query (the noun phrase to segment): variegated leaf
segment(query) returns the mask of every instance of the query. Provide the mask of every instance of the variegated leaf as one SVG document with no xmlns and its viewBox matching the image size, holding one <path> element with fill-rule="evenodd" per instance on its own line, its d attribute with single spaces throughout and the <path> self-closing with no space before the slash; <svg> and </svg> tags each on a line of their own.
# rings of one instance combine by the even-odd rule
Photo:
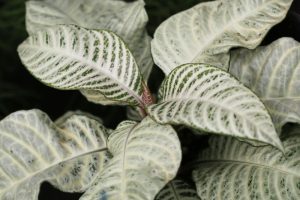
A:
<svg viewBox="0 0 300 200">
<path fill-rule="evenodd" d="M 282 38 L 265 47 L 260 47 L 255 50 L 238 49 L 232 52 L 230 68 L 229 71 L 243 83 L 258 95 L 268 109 L 270 113 L 276 128 L 277 128 L 280 133 L 281 128 L 285 123 L 290 122 L 300 123 L 300 44 L 292 38 Z"/>
<path fill-rule="evenodd" d="M 156 197 L 155 200 L 200 200 L 200 199 L 197 194 L 196 189 L 192 187 L 187 183 L 181 180 L 175 179 L 167 184 L 159 193 Z"/>
<path fill-rule="evenodd" d="M 127 113 L 127 118 L 131 120 L 137 121 L 141 121 L 143 119 L 142 114 L 140 108 L 136 107 L 129 107 L 129 109 L 128 107 L 126 111 Z"/>
<path fill-rule="evenodd" d="M 65 24 L 73 24 L 90 29 L 102 29 L 109 30 L 116 33 L 127 43 L 129 48 L 132 52 L 144 76 L 145 80 L 147 80 L 153 65 L 153 62 L 151 57 L 150 42 L 151 39 L 148 35 L 145 28 L 148 18 L 147 14 L 144 8 L 144 3 L 142 0 L 131 2 L 108 0 L 46 0 L 41 1 L 30 1 L 26 2 L 26 27 L 29 34 L 34 34 L 38 31 L 54 25 Z"/>
<path fill-rule="evenodd" d="M 160 125 L 156 123 L 149 118 L 145 118 L 140 124 L 130 121 L 126 121 L 120 124 L 116 130 L 109 137 L 108 146 L 114 157 L 110 161 L 92 187 L 82 196 L 81 200 L 103 199 L 110 200 L 122 199 L 123 200 L 153 200 L 155 196 L 164 186 L 168 182 L 174 178 L 180 165 L 181 157 L 181 152 L 179 140 L 176 133 L 170 125 Z"/>
<path fill-rule="evenodd" d="M 79 89 L 83 91 L 93 91 L 101 97 L 102 93 L 107 99 L 125 104 L 138 105 L 143 106 L 142 96 L 143 88 L 141 75 L 134 59 L 132 55 L 120 38 L 111 32 L 96 30 L 89 30 L 73 25 L 62 25 L 51 27 L 43 31 L 40 31 L 30 37 L 21 44 L 18 48 L 19 55 L 23 63 L 32 74 L 41 81 L 46 84 L 59 89 L 69 89 L 74 90 Z"/>
<path fill-rule="evenodd" d="M 230 74 L 218 68 L 203 64 L 187 64 L 178 67 L 169 74 L 164 81 L 159 91 L 159 102 L 147 108 L 149 115 L 158 122 L 164 124 L 181 124 L 193 128 L 218 134 L 227 135 L 249 140 L 258 144 L 262 142 L 270 144 L 282 149 L 281 143 L 277 135 L 271 119 L 266 109 L 257 96 L 231 76 Z"/>
<path fill-rule="evenodd" d="M 68 112 L 57 121 L 55 122 L 58 127 L 63 138 L 61 139 L 66 142 L 63 144 L 65 149 L 69 149 L 70 153 L 74 153 L 82 151 L 89 151 L 89 149 L 97 147 L 99 143 L 106 144 L 106 134 L 99 135 L 99 132 L 107 133 L 109 131 L 101 125 L 98 118 L 89 114 L 77 111 L 78 112 Z M 106 151 L 105 151 L 91 153 L 65 162 L 59 165 L 60 169 L 56 176 L 47 180 L 60 190 L 67 192 L 83 192 L 88 189 L 101 170 L 103 170 L 104 166 L 108 161 L 111 155 Z"/>
<path fill-rule="evenodd" d="M 96 116 L 86 112 L 80 110 L 77 110 L 73 111 L 68 111 L 63 115 L 56 119 L 54 123 L 55 123 L 55 125 L 59 127 L 64 126 L 64 125 L 68 119 L 69 120 L 71 117 L 76 116 L 84 116 L 88 118 L 86 119 L 92 119 L 98 122 L 98 123 L 102 123 L 103 121 L 102 119 Z M 107 128 L 106 130 L 108 130 Z"/>
<path fill-rule="evenodd" d="M 49 181 L 55 184 L 57 187 L 66 191 L 82 191 L 95 174 L 95 172 L 100 170 L 107 159 L 106 148 L 106 129 L 100 124 L 94 120 L 83 117 L 73 116 L 63 127 L 63 133 L 51 121 L 46 114 L 38 110 L 32 110 L 28 111 L 21 111 L 11 114 L 0 122 L 0 199 L 7 200 L 37 200 L 39 191 L 40 184 L 44 181 Z M 91 163 L 90 167 L 83 170 L 79 170 L 81 163 L 75 161 L 78 159 L 85 161 L 84 165 L 89 165 L 87 162 Z M 87 159 L 87 154 L 91 154 L 96 160 Z M 82 180 L 76 176 L 83 176 L 84 173 L 86 177 Z M 97 152 L 103 152 L 101 156 L 94 154 Z"/>
<path fill-rule="evenodd" d="M 293 0 L 219 0 L 211 2 L 201 3 L 192 8 L 177 14 L 171 17 L 161 24 L 156 31 L 152 43 L 152 52 L 155 63 L 164 71 L 166 75 L 176 67 L 182 64 L 189 63 L 207 63 L 226 68 L 228 63 L 229 57 L 228 50 L 234 47 L 240 46 L 253 49 L 261 42 L 270 28 L 281 21 L 285 16 Z"/>
<path fill-rule="evenodd" d="M 197 163 L 197 167 L 193 174 L 193 178 L 197 186 L 197 190 L 198 194 L 202 200 L 209 200 L 213 199 L 220 200 L 242 200 L 264 199 L 285 200 L 300 199 L 300 135 L 287 138 L 283 142 L 285 154 L 270 146 L 260 147 L 254 147 L 246 143 L 240 142 L 232 138 L 219 137 L 215 137 L 210 140 L 210 148 L 200 154 Z"/>
</svg>

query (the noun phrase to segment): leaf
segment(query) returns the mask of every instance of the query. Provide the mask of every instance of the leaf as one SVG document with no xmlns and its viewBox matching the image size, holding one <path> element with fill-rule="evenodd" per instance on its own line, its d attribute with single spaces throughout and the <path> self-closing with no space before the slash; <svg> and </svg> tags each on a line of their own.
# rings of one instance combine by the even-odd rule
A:
<svg viewBox="0 0 300 200">
<path fill-rule="evenodd" d="M 170 125 L 160 125 L 156 123 L 149 118 L 145 118 L 140 124 L 130 121 L 126 121 L 120 124 L 114 132 L 109 137 L 108 146 L 114 157 L 111 159 L 106 167 L 90 189 L 82 196 L 81 200 L 100 199 L 113 200 L 117 199 L 128 200 L 152 200 L 155 196 L 164 186 L 168 182 L 174 178 L 180 165 L 181 157 L 181 152 L 179 140 L 176 133 Z"/>
<path fill-rule="evenodd" d="M 66 113 L 55 120 L 55 125 L 59 127 L 64 126 L 65 124 L 68 120 L 72 121 L 73 120 L 69 120 L 73 117 L 79 117 L 83 116 L 84 117 L 88 120 L 92 120 L 102 124 L 103 122 L 104 121 L 100 118 L 96 116 L 86 112 L 80 110 L 76 110 L 74 111 L 67 111 Z M 106 131 L 108 130 L 106 127 Z"/>
<path fill-rule="evenodd" d="M 107 158 L 106 151 L 105 128 L 94 120 L 86 118 L 83 116 L 78 117 L 74 116 L 64 125 L 64 134 L 62 134 L 51 121 L 46 114 L 38 110 L 31 110 L 15 112 L 4 119 L 0 123 L 0 199 L 19 200 L 37 200 L 39 191 L 40 184 L 44 181 L 50 181 L 60 188 L 67 191 L 80 188 L 81 183 L 86 183 L 92 176 L 94 172 L 93 166 L 98 170 L 103 167 Z M 102 152 L 102 157 L 97 156 L 97 160 L 90 160 L 91 168 L 85 168 L 86 171 L 76 170 L 80 166 L 76 162 L 77 158 L 88 161 L 81 157 L 93 153 L 94 158 L 96 152 Z M 77 127 L 86 124 L 84 133 Z M 77 176 L 82 176 L 85 172 L 85 180 L 79 180 Z"/>
<path fill-rule="evenodd" d="M 145 80 L 147 80 L 151 71 L 153 64 L 151 56 L 150 43 L 151 38 L 148 35 L 145 28 L 148 20 L 147 14 L 144 8 L 144 3 L 142 0 L 131 2 L 107 0 L 64 0 L 63 2 L 60 0 L 46 0 L 42 1 L 30 1 L 26 2 L 26 27 L 29 34 L 34 34 L 38 31 L 54 25 L 65 24 L 73 24 L 90 29 L 105 29 L 116 33 L 127 43 L 129 48 L 132 52 L 144 76 Z"/>
<path fill-rule="evenodd" d="M 231 62 L 229 71 L 243 83 L 258 95 L 268 109 L 270 113 L 276 128 L 277 128 L 279 133 L 283 125 L 288 122 L 300 123 L 300 83 L 299 79 L 300 73 L 300 44 L 292 38 L 283 38 L 274 42 L 268 46 L 259 47 L 255 50 L 240 49 L 232 52 Z"/>
<path fill-rule="evenodd" d="M 136 121 L 142 121 L 143 118 L 141 113 L 139 112 L 141 112 L 138 107 L 128 107 L 126 110 L 126 115 L 128 119 Z"/>
<path fill-rule="evenodd" d="M 160 192 L 156 197 L 155 200 L 200 200 L 195 189 L 185 182 L 181 180 L 175 179 L 167 184 Z"/>
<path fill-rule="evenodd" d="M 152 105 L 147 108 L 149 115 L 159 123 L 166 124 L 172 124 L 176 125 L 180 124 L 207 132 L 232 136 L 244 139 L 270 144 L 282 149 L 280 141 L 275 130 L 271 119 L 264 106 L 254 94 L 226 72 L 218 68 L 203 64 L 187 64 L 178 67 L 167 76 L 159 90 L 159 103 Z"/>
<path fill-rule="evenodd" d="M 197 168 L 193 173 L 193 178 L 196 183 L 198 194 L 202 200 L 214 199 L 219 200 L 234 200 L 273 199 L 300 199 L 300 139 L 299 135 L 286 139 L 283 143 L 285 150 L 285 154 L 270 146 L 260 147 L 254 147 L 246 143 L 240 142 L 232 138 L 220 137 L 215 137 L 210 140 L 210 148 L 200 154 L 197 163 Z"/>
<path fill-rule="evenodd" d="M 207 63 L 222 67 L 226 69 L 229 60 L 229 56 L 228 52 L 231 48 L 240 46 L 252 49 L 259 45 L 271 27 L 283 20 L 293 0 L 220 0 L 211 2 L 201 3 L 185 11 L 179 13 L 171 17 L 162 23 L 155 32 L 152 44 L 152 51 L 154 62 L 163 70 L 166 75 L 172 71 L 177 66 L 188 63 Z"/>
<path fill-rule="evenodd" d="M 74 112 L 68 112 L 57 121 L 55 123 L 60 129 L 61 134 L 63 135 L 63 140 L 66 141 L 65 145 L 65 149 L 71 149 L 72 153 L 75 150 L 79 152 L 85 150 L 83 151 L 88 151 L 93 147 L 97 147 L 98 143 L 102 143 L 106 144 L 106 135 L 110 131 L 101 125 L 98 118 L 89 114 L 79 111 Z M 91 153 L 63 163 L 59 165 L 61 169 L 60 169 L 58 174 L 52 179 L 48 181 L 52 182 L 50 183 L 60 190 L 67 192 L 83 192 L 88 189 L 93 182 L 96 177 L 103 168 L 108 161 L 111 156 L 107 151 L 102 151 L 100 152 Z M 98 131 L 99 132 L 106 133 L 99 135 Z"/>
<path fill-rule="evenodd" d="M 18 48 L 19 55 L 23 63 L 34 76 L 44 83 L 58 89 L 73 90 L 92 91 L 99 94 L 99 96 L 104 95 L 107 99 L 120 102 L 122 104 L 143 105 L 142 98 L 142 78 L 140 75 L 139 70 L 132 55 L 120 38 L 111 32 L 100 30 L 89 30 L 73 25 L 59 25 L 36 33 L 23 42 Z"/>
</svg>

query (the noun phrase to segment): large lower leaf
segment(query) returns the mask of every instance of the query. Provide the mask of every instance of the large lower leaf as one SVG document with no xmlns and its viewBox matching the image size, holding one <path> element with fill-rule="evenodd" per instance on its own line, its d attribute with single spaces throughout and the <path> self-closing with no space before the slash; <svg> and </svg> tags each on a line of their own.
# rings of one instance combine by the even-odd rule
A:
<svg viewBox="0 0 300 200">
<path fill-rule="evenodd" d="M 153 200 L 155 196 L 164 186 L 168 182 L 174 178 L 178 170 L 181 159 L 181 152 L 179 140 L 176 133 L 170 125 L 160 125 L 156 123 L 149 118 L 145 118 L 140 124 L 130 121 L 126 121 L 120 124 L 114 132 L 110 135 L 108 145 L 114 157 L 110 160 L 108 164 L 94 184 L 81 198 L 83 200 L 102 199 L 111 200 Z"/>
<path fill-rule="evenodd" d="M 231 62 L 229 71 L 232 74 L 258 95 L 268 109 L 272 117 L 273 121 L 279 132 L 282 126 L 287 122 L 293 122 L 300 123 L 300 83 L 299 79 L 300 75 L 300 44 L 292 38 L 282 38 L 265 47 L 260 47 L 255 50 L 240 49 L 232 52 Z"/>
<path fill-rule="evenodd" d="M 76 153 L 80 154 L 81 151 L 90 152 L 92 147 L 93 149 L 101 144 L 106 144 L 106 135 L 109 131 L 101 125 L 98 118 L 89 114 L 78 111 L 76 112 L 68 112 L 54 123 L 58 126 L 63 141 L 62 145 L 72 154 Z M 56 176 L 51 179 L 47 179 L 50 183 L 60 190 L 67 192 L 82 192 L 89 188 L 92 183 L 109 159 L 111 157 L 108 151 L 101 151 L 99 152 L 92 152 L 63 163 L 59 164 L 60 169 Z M 98 134 L 102 132 L 106 134 Z"/>
<path fill-rule="evenodd" d="M 200 199 L 197 194 L 196 190 L 187 183 L 181 180 L 176 179 L 168 183 L 159 193 L 156 197 L 155 200 L 200 200 Z"/>
<path fill-rule="evenodd" d="M 21 44 L 18 48 L 19 55 L 23 63 L 32 74 L 41 81 L 46 84 L 59 89 L 79 89 L 85 91 L 93 91 L 101 96 L 104 96 L 111 101 L 117 101 L 123 104 L 143 105 L 142 98 L 142 78 L 133 56 L 120 38 L 111 32 L 96 30 L 90 30 L 72 25 L 62 25 L 51 27 L 43 31 L 40 31 L 30 37 Z"/>
<path fill-rule="evenodd" d="M 127 43 L 129 48 L 132 52 L 138 64 L 146 81 L 148 79 L 153 63 L 151 56 L 150 43 L 151 38 L 147 34 L 145 27 L 148 20 L 147 14 L 144 8 L 144 3 L 142 0 L 131 2 L 108 0 L 46 0 L 43 1 L 30 1 L 26 2 L 26 27 L 29 34 L 33 34 L 38 31 L 54 25 L 65 24 L 72 24 L 91 29 L 103 29 L 110 30 L 116 33 Z"/>
<path fill-rule="evenodd" d="M 89 185 L 89 181 L 93 179 L 94 174 L 102 168 L 108 158 L 106 152 L 106 129 L 96 121 L 82 116 L 74 116 L 67 121 L 64 126 L 59 129 L 53 124 L 46 114 L 38 110 L 32 110 L 28 111 L 21 111 L 11 114 L 0 122 L 0 199 L 11 200 L 37 200 L 39 191 L 40 184 L 44 181 L 49 181 L 53 183 L 58 187 L 66 191 L 72 191 L 86 189 L 85 185 Z M 84 161 L 83 166 L 90 166 L 80 170 L 82 164 L 77 161 Z M 83 157 L 89 154 L 93 155 L 89 158 Z M 101 156 L 95 153 L 96 152 L 103 152 Z"/>
<path fill-rule="evenodd" d="M 182 124 L 197 129 L 218 134 L 228 135 L 260 142 L 271 144 L 281 149 L 281 143 L 277 135 L 271 119 L 266 109 L 255 94 L 254 94 L 226 72 L 218 68 L 203 64 L 189 64 L 178 67 L 169 74 L 164 81 L 159 91 L 159 103 L 152 105 L 147 108 L 149 115 L 159 123 L 168 124 Z"/>
<path fill-rule="evenodd" d="M 201 3 L 192 8 L 177 14 L 171 17 L 161 24 L 156 31 L 152 43 L 152 50 L 154 61 L 167 75 L 173 69 L 181 64 L 202 62 L 226 67 L 229 57 L 228 50 L 234 47 L 240 46 L 250 48 L 255 48 L 261 41 L 272 26 L 280 22 L 285 16 L 293 0 L 219 0 L 211 2 Z"/>
<path fill-rule="evenodd" d="M 208 200 L 212 199 L 221 200 L 251 200 L 256 199 L 293 200 L 300 199 L 300 135 L 286 139 L 283 143 L 285 150 L 285 154 L 270 146 L 262 147 L 254 147 L 246 143 L 240 142 L 232 138 L 219 137 L 215 137 L 210 140 L 210 148 L 200 154 L 197 162 L 198 164 L 197 168 L 193 173 L 193 178 L 196 183 L 198 194 L 202 200 Z"/>
</svg>

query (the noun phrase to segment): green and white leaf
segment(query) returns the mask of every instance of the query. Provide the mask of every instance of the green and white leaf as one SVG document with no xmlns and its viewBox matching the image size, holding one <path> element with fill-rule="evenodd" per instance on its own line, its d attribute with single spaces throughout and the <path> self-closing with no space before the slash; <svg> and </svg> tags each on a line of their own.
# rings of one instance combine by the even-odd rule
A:
<svg viewBox="0 0 300 200">
<path fill-rule="evenodd" d="M 236 200 L 271 199 L 275 200 L 294 199 L 300 199 L 300 135 L 284 139 L 283 143 L 285 150 L 285 154 L 270 146 L 260 147 L 254 147 L 246 143 L 241 142 L 232 138 L 220 137 L 215 137 L 210 140 L 210 148 L 200 154 L 197 163 L 197 168 L 193 173 L 193 178 L 197 187 L 198 194 L 202 200 L 208 200 L 212 199 L 221 200 Z"/>
<path fill-rule="evenodd" d="M 72 24 L 91 29 L 102 29 L 109 30 L 117 34 L 127 43 L 129 48 L 132 52 L 140 68 L 145 80 L 147 80 L 153 65 L 151 54 L 150 43 L 151 39 L 146 32 L 146 24 L 148 20 L 148 17 L 144 7 L 145 3 L 141 0 L 132 2 L 109 0 L 47 0 L 42 1 L 26 1 L 26 26 L 27 30 L 30 35 L 34 34 L 38 31 L 55 25 L 64 24 Z"/>
<path fill-rule="evenodd" d="M 235 79 L 228 73 L 218 68 L 203 64 L 187 64 L 178 67 L 167 76 L 160 88 L 159 93 L 159 100 L 157 104 L 152 105 L 147 108 L 149 115 L 158 122 L 164 124 L 185 125 L 189 127 L 212 133 L 232 136 L 252 141 L 254 143 L 267 143 L 282 149 L 281 143 L 278 137 L 271 119 L 266 109 L 257 96 Z"/>
<path fill-rule="evenodd" d="M 80 153 L 80 151 L 88 151 L 92 148 L 97 148 L 98 144 L 106 145 L 106 135 L 109 131 L 102 125 L 100 123 L 98 118 L 90 114 L 86 114 L 80 111 L 69 112 L 54 123 L 58 126 L 63 137 L 62 140 L 66 142 L 63 144 L 65 149 L 69 149 L 73 152 L 74 150 Z M 108 161 L 111 156 L 107 151 L 101 151 L 99 152 L 94 152 L 60 164 L 60 168 L 59 173 L 52 179 L 48 181 L 58 189 L 67 192 L 83 192 L 88 189 L 101 170 L 103 170 L 104 166 Z M 66 119 L 62 121 L 64 117 Z M 98 134 L 100 133 L 106 133 L 104 134 Z"/>
<path fill-rule="evenodd" d="M 64 125 L 68 119 L 69 120 L 71 117 L 76 116 L 85 116 L 87 120 L 88 119 L 92 119 L 98 122 L 99 123 L 103 123 L 103 120 L 100 118 L 94 115 L 87 112 L 85 112 L 80 110 L 77 110 L 73 111 L 68 111 L 61 116 L 54 121 L 56 122 L 54 122 L 56 126 L 61 127 L 59 126 L 64 126 Z M 107 128 L 106 130 L 108 130 Z"/>
<path fill-rule="evenodd" d="M 0 124 L 0 199 L 11 200 L 37 200 L 40 186 L 43 181 L 50 181 L 58 187 L 66 191 L 82 190 L 84 186 L 95 173 L 94 167 L 99 171 L 103 166 L 108 158 L 106 153 L 106 131 L 104 127 L 93 120 L 83 117 L 73 117 L 64 125 L 64 135 L 52 122 L 46 114 L 38 110 L 31 110 L 16 112 L 3 119 Z M 78 170 L 80 163 L 76 163 L 76 159 L 88 161 L 81 157 L 97 152 L 103 152 L 101 157 L 93 155 L 96 160 L 90 160 L 91 168 L 86 168 L 87 171 Z M 84 134 L 77 128 L 85 123 L 85 130 Z M 83 180 L 79 180 L 77 176 L 83 176 L 83 172 L 87 177 Z"/>
<path fill-rule="evenodd" d="M 274 42 L 268 46 L 259 47 L 255 50 L 240 49 L 232 52 L 230 68 L 229 71 L 243 83 L 258 95 L 269 111 L 276 127 L 279 133 L 283 125 L 288 122 L 300 123 L 300 79 L 299 81 L 300 73 L 300 43 L 291 38 L 283 38 Z"/>
<path fill-rule="evenodd" d="M 197 194 L 196 189 L 192 187 L 187 183 L 181 180 L 177 179 L 175 179 L 167 184 L 160 192 L 156 197 L 155 200 L 200 200 L 200 199 Z"/>
<path fill-rule="evenodd" d="M 60 89 L 71 90 L 94 91 L 92 92 L 99 94 L 100 99 L 104 95 L 108 100 L 120 102 L 120 104 L 143 105 L 141 96 L 143 91 L 142 84 L 142 77 L 132 55 L 123 42 L 119 37 L 111 32 L 98 30 L 89 30 L 73 25 L 59 25 L 36 33 L 23 42 L 18 48 L 18 52 L 22 62 L 35 77 L 44 83 L 52 87 Z"/>
<path fill-rule="evenodd" d="M 171 17 L 162 23 L 155 32 L 151 47 L 154 61 L 164 72 L 167 75 L 177 66 L 188 63 L 206 63 L 227 69 L 228 66 L 229 56 L 228 52 L 231 48 L 240 46 L 252 49 L 259 45 L 271 27 L 283 20 L 293 0 L 220 0 L 211 2 L 201 3 L 185 11 L 179 13 Z"/>
<path fill-rule="evenodd" d="M 128 107 L 126 110 L 126 115 L 128 119 L 136 121 L 142 121 L 143 118 L 141 113 L 139 112 L 141 112 L 138 107 Z"/>
<path fill-rule="evenodd" d="M 126 121 L 120 124 L 114 132 L 109 137 L 108 146 L 114 157 L 110 160 L 108 164 L 94 183 L 92 187 L 81 197 L 81 200 L 103 199 L 110 200 L 122 199 L 123 200 L 153 200 L 158 192 L 171 180 L 175 177 L 181 161 L 181 154 L 180 143 L 176 133 L 170 125 L 160 125 L 153 121 L 148 116 L 140 124 L 130 121 Z"/>
</svg>

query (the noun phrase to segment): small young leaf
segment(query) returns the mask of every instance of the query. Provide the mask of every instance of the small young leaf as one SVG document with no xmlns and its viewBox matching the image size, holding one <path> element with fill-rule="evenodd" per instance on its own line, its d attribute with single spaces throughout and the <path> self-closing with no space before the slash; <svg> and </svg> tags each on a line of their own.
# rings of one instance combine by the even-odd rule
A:
<svg viewBox="0 0 300 200">
<path fill-rule="evenodd" d="M 35 34 L 37 31 L 45 29 L 54 25 L 65 24 L 72 24 L 91 29 L 102 29 L 109 30 L 117 34 L 127 43 L 137 62 L 146 81 L 147 80 L 153 65 L 153 62 L 151 56 L 150 43 L 151 39 L 148 35 L 145 27 L 148 20 L 147 14 L 144 8 L 144 2 L 141 0 L 132 2 L 105 0 L 46 0 L 42 1 L 26 1 L 26 26 L 27 30 L 30 35 Z"/>
<path fill-rule="evenodd" d="M 281 21 L 285 16 L 293 0 L 220 0 L 206 3 L 201 3 L 192 8 L 177 14 L 168 19 L 159 26 L 155 33 L 152 43 L 152 52 L 155 63 L 163 70 L 166 75 L 172 71 L 177 66 L 187 63 L 208 63 L 217 66 L 227 67 L 229 57 L 228 50 L 234 47 L 240 46 L 250 48 L 255 48 L 262 40 L 270 28 Z"/>
<path fill-rule="evenodd" d="M 283 125 L 288 122 L 300 123 L 300 83 L 299 79 L 300 75 L 300 44 L 292 38 L 282 38 L 272 43 L 271 45 L 263 47 L 259 47 L 255 50 L 240 49 L 232 52 L 229 72 L 236 77 L 259 96 L 269 111 L 276 128 L 280 131 Z"/>
<path fill-rule="evenodd" d="M 73 25 L 60 25 L 38 32 L 31 36 L 18 47 L 19 55 L 23 63 L 34 76 L 46 84 L 59 89 L 69 89 L 74 90 L 79 89 L 83 91 L 93 91 L 103 97 L 115 102 L 116 101 L 122 104 L 143 105 L 142 98 L 142 78 L 133 56 L 120 38 L 111 32 L 98 30 L 89 30 Z"/>
<path fill-rule="evenodd" d="M 1 173 L 0 180 L 0 199 L 19 200 L 19 199 L 28 200 L 37 200 L 40 186 L 43 181 L 49 181 L 55 184 L 59 188 L 65 191 L 82 191 L 89 184 L 96 172 L 100 170 L 104 165 L 108 157 L 106 149 L 106 129 L 100 124 L 93 119 L 89 119 L 83 116 L 72 116 L 60 130 L 51 121 L 46 114 L 38 110 L 31 110 L 29 111 L 21 111 L 11 114 L 0 122 L 0 169 Z M 78 160 L 84 161 L 84 165 L 88 165 L 87 161 L 94 167 L 86 169 L 86 172 L 80 170 L 81 162 L 75 162 Z M 90 160 L 86 155 L 90 155 L 97 160 Z M 84 177 L 86 179 L 80 179 L 76 176 Z"/>
<path fill-rule="evenodd" d="M 176 179 L 168 183 L 159 193 L 156 197 L 155 200 L 200 200 L 200 199 L 197 194 L 196 189 L 192 187 L 184 181 Z"/>
<path fill-rule="evenodd" d="M 142 119 L 143 119 L 139 109 L 138 107 L 128 107 L 126 111 L 128 113 L 126 114 L 128 119 L 136 121 L 142 121 Z"/>
<path fill-rule="evenodd" d="M 152 105 L 147 108 L 149 115 L 159 123 L 168 124 L 182 124 L 189 127 L 218 134 L 228 135 L 259 142 L 267 143 L 275 146 L 281 149 L 281 143 L 277 135 L 271 119 L 267 111 L 264 106 L 254 94 L 226 72 L 218 68 L 203 64 L 186 64 L 178 67 L 169 74 L 164 81 L 159 91 L 159 103 Z"/>
<path fill-rule="evenodd" d="M 155 196 L 164 186 L 168 182 L 174 178 L 180 165 L 181 157 L 181 152 L 179 140 L 176 133 L 170 125 L 160 125 L 156 123 L 149 118 L 145 118 L 140 124 L 130 121 L 126 121 L 120 124 L 114 132 L 109 137 L 108 146 L 114 157 L 109 162 L 91 188 L 82 196 L 81 200 L 103 199 L 110 200 L 153 200 Z"/>
<path fill-rule="evenodd" d="M 295 199 L 300 199 L 300 135 L 287 138 L 283 143 L 285 150 L 285 154 L 270 146 L 260 147 L 254 147 L 250 145 L 228 137 L 213 137 L 210 141 L 210 148 L 200 154 L 197 163 L 197 168 L 193 173 L 193 178 L 197 186 L 198 194 L 202 200 L 208 200 L 212 199 L 221 200 L 231 200 L 276 199 L 280 200 Z"/>
</svg>

